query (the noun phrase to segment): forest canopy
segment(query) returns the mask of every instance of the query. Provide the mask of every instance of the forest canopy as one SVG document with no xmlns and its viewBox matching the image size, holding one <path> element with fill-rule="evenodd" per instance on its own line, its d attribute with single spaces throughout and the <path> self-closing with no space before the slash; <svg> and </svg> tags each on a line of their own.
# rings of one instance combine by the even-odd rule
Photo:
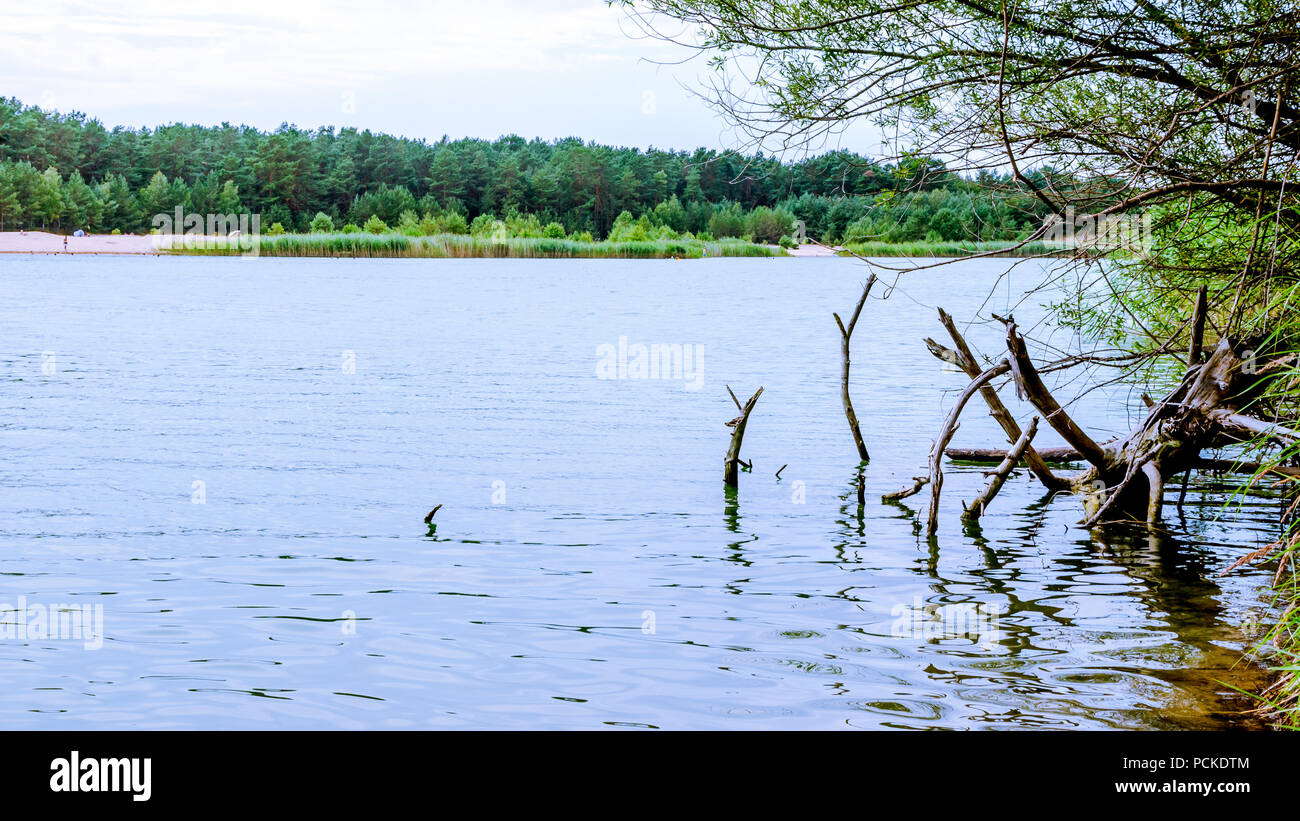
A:
<svg viewBox="0 0 1300 821">
<path fill-rule="evenodd" d="M 607 238 L 623 213 L 643 224 L 716 237 L 743 236 L 775 244 L 793 220 L 803 220 L 808 237 L 823 241 L 1005 241 L 1019 239 L 1040 226 L 1047 211 L 1024 184 L 992 171 L 961 177 L 935 159 L 919 156 L 884 162 L 841 150 L 793 161 L 700 148 L 690 151 L 611 147 L 573 138 L 550 141 L 508 135 L 497 139 L 411 139 L 352 128 L 306 130 L 287 124 L 270 133 L 245 126 L 166 125 L 155 129 L 111 128 L 81 113 L 49 112 L 13 99 L 0 99 L 0 229 L 148 233 L 152 217 L 179 209 L 198 214 L 258 213 L 264 229 L 278 223 L 293 231 L 398 223 L 426 218 L 448 233 L 467 233 L 478 217 L 534 216 L 540 229 Z M 1046 185 L 1051 172 L 1034 172 L 1032 178 Z"/>
</svg>

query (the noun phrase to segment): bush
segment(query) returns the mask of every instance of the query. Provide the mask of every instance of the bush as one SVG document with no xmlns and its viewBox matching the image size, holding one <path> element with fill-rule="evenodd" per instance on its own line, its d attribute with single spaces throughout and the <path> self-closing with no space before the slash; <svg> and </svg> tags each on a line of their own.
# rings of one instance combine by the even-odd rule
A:
<svg viewBox="0 0 1300 821">
<path fill-rule="evenodd" d="M 763 205 L 752 210 L 745 220 L 745 233 L 751 235 L 754 241 L 765 244 L 777 244 L 782 236 L 789 234 L 793 227 L 795 220 L 793 214 L 782 209 L 773 209 Z"/>
<path fill-rule="evenodd" d="M 121 235 L 122 231 L 118 228 L 114 228 L 111 232 L 112 235 Z"/>
<path fill-rule="evenodd" d="M 269 236 L 275 236 L 282 235 L 286 233 L 285 229 L 282 223 L 277 221 L 272 224 L 267 232 Z"/>
<path fill-rule="evenodd" d="M 543 232 L 543 237 L 550 238 L 564 238 L 566 233 L 562 225 L 557 222 L 551 222 L 544 227 Z"/>
<path fill-rule="evenodd" d="M 720 205 L 713 215 L 708 219 L 708 233 L 714 237 L 720 238 L 727 237 L 739 237 L 746 231 L 746 220 L 738 204 Z M 783 232 L 788 231 L 788 226 Z"/>
<path fill-rule="evenodd" d="M 347 234 L 361 233 L 361 228 L 352 223 L 347 223 L 340 228 L 340 233 Z"/>
<path fill-rule="evenodd" d="M 479 215 L 470 223 L 469 232 L 473 237 L 485 237 L 491 235 L 495 221 L 495 216 L 485 213 Z"/>
<path fill-rule="evenodd" d="M 778 244 L 783 248 L 790 249 L 797 247 L 797 243 L 788 235 L 784 235 L 780 237 Z"/>
<path fill-rule="evenodd" d="M 448 211 L 442 215 L 439 219 L 443 233 L 462 235 L 470 233 L 470 228 L 463 214 L 457 211 Z"/>
<path fill-rule="evenodd" d="M 386 223 L 376 215 L 371 215 L 365 222 L 363 226 L 363 230 L 368 233 L 377 234 L 387 233 L 388 227 Z"/>
<path fill-rule="evenodd" d="M 594 242 L 594 238 L 591 232 L 586 230 L 575 232 L 569 235 L 569 239 L 576 242 L 590 243 Z"/>
<path fill-rule="evenodd" d="M 330 233 L 334 232 L 335 226 L 331 217 L 322 212 L 318 212 L 310 223 L 310 233 Z"/>
</svg>

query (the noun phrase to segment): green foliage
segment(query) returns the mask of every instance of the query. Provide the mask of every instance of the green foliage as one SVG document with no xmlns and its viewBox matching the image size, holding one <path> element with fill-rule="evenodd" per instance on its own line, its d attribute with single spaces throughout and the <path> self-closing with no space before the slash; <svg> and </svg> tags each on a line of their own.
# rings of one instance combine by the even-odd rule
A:
<svg viewBox="0 0 1300 821">
<path fill-rule="evenodd" d="M 286 231 L 282 223 L 278 222 L 274 222 L 267 231 L 267 235 L 272 236 L 277 236 L 285 234 Z"/>
<path fill-rule="evenodd" d="M 372 234 L 385 234 L 389 229 L 385 221 L 380 218 L 376 215 L 372 215 L 365 220 L 362 228 L 364 232 Z"/>
<path fill-rule="evenodd" d="M 322 212 L 318 212 L 312 220 L 310 224 L 310 233 L 332 233 L 336 229 L 332 218 L 328 215 Z"/>
</svg>

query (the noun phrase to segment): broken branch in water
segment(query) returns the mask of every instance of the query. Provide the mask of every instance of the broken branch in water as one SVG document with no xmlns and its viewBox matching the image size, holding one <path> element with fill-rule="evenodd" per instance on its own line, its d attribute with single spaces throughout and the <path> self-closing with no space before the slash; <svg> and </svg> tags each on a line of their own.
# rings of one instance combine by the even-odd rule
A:
<svg viewBox="0 0 1300 821">
<path fill-rule="evenodd" d="M 977 377 L 981 371 L 975 356 L 962 334 L 958 330 L 952 317 L 941 308 L 937 310 L 941 321 L 957 349 L 950 350 L 927 339 L 931 352 L 945 361 L 952 361 L 945 354 L 955 357 L 955 363 L 971 378 Z M 989 408 L 990 415 L 1000 424 L 1010 441 L 1017 441 L 1021 434 L 1021 429 L 992 386 L 988 384 L 979 390 Z M 1026 452 L 1024 458 L 1026 466 L 1048 490 L 1060 490 L 1069 487 L 1070 482 L 1054 475 L 1039 452 L 1031 446 Z"/>
<path fill-rule="evenodd" d="M 1011 367 L 1017 382 L 1028 400 L 1051 426 L 1091 464 L 1102 469 L 1107 468 L 1107 460 L 1103 449 L 1085 433 L 1063 409 L 1042 381 L 1028 354 L 1024 340 L 1017 332 L 1014 320 L 1007 320 L 1007 344 L 1010 355 Z"/>
<path fill-rule="evenodd" d="M 763 390 L 761 386 L 742 407 L 728 385 L 726 389 L 741 410 L 741 415 L 728 424 L 733 427 L 730 443 L 724 462 L 724 484 L 731 486 L 737 486 L 738 465 L 742 463 L 739 456 L 745 429 L 750 414 Z"/>
<path fill-rule="evenodd" d="M 426 524 L 430 524 L 433 518 L 438 511 L 443 505 L 442 504 L 438 504 L 425 516 L 423 522 Z"/>
<path fill-rule="evenodd" d="M 850 339 L 869 293 L 876 280 L 873 273 L 868 279 L 850 321 L 846 327 L 837 313 L 832 313 L 841 333 L 842 374 L 841 379 L 841 397 L 843 406 L 860 460 L 865 463 L 870 458 L 861 433 L 859 423 L 852 405 L 849 390 L 850 360 Z"/>
<path fill-rule="evenodd" d="M 958 419 L 967 402 L 979 388 L 998 376 L 1007 372 L 1012 366 L 1005 360 L 983 372 L 972 381 L 959 397 L 939 433 L 936 439 L 930 455 L 930 476 L 931 497 L 927 525 L 927 536 L 933 536 L 937 530 L 939 501 L 943 480 L 941 461 L 944 450 L 959 426 Z"/>
<path fill-rule="evenodd" d="M 962 518 L 972 522 L 977 521 L 983 514 L 987 506 L 991 502 L 1028 449 L 1033 438 L 1037 432 L 1039 419 L 1035 416 L 1028 427 L 1014 444 L 1002 462 L 991 474 L 989 483 L 979 495 L 967 506 Z"/>
<path fill-rule="evenodd" d="M 904 487 L 897 491 L 882 495 L 882 502 L 896 501 L 914 495 L 920 491 L 923 486 L 927 484 L 930 480 L 928 476 L 917 476 L 913 478 L 913 485 Z"/>
</svg>

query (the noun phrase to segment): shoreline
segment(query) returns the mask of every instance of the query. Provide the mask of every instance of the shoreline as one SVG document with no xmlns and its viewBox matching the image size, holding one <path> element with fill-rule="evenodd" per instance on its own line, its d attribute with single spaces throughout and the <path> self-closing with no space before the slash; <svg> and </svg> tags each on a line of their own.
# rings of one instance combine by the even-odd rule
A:
<svg viewBox="0 0 1300 821">
<path fill-rule="evenodd" d="M 651 258 L 674 259 L 737 257 L 805 259 L 860 256 L 886 258 L 958 259 L 975 253 L 997 258 L 1014 258 L 1032 255 L 1016 250 L 1011 242 L 1006 253 L 986 248 L 962 248 L 949 243 L 875 243 L 869 246 L 831 246 L 809 243 L 786 250 L 773 245 L 735 241 L 664 240 L 636 243 L 582 242 L 536 238 L 485 239 L 462 235 L 440 235 L 413 238 L 402 234 L 289 234 L 258 237 L 259 250 L 251 255 L 237 248 L 222 247 L 220 239 L 205 247 L 168 246 L 155 235 L 116 235 L 98 234 L 75 237 L 41 231 L 0 232 L 0 254 L 151 256 L 253 256 L 311 258 Z"/>
</svg>

